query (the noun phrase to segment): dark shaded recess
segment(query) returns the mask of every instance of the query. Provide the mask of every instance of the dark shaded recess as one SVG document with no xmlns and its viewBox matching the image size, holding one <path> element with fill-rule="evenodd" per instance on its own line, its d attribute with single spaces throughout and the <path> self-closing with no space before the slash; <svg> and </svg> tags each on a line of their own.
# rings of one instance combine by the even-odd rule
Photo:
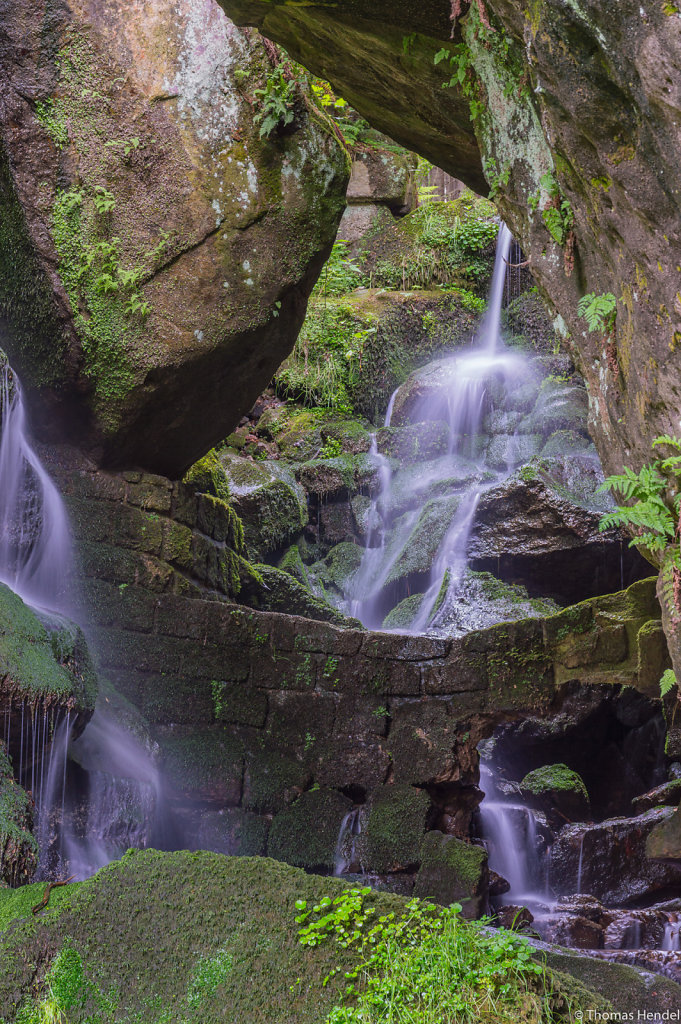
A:
<svg viewBox="0 0 681 1024">
<path fill-rule="evenodd" d="M 631 800 L 664 782 L 666 762 L 664 751 L 665 726 L 659 702 L 647 698 L 629 688 L 614 687 L 611 692 L 595 686 L 585 687 L 575 683 L 570 685 L 560 711 L 549 720 L 532 718 L 499 727 L 494 734 L 493 766 L 507 779 L 520 782 L 528 772 L 546 765 L 563 763 L 582 776 L 590 797 L 592 817 L 596 820 L 632 814 Z"/>
<path fill-rule="evenodd" d="M 470 567 L 475 570 L 491 572 L 506 583 L 521 584 L 527 588 L 530 597 L 550 597 L 561 605 L 569 605 L 594 597 L 616 592 L 650 576 L 651 566 L 636 549 L 604 542 L 534 555 L 504 555 L 471 560 Z"/>
</svg>

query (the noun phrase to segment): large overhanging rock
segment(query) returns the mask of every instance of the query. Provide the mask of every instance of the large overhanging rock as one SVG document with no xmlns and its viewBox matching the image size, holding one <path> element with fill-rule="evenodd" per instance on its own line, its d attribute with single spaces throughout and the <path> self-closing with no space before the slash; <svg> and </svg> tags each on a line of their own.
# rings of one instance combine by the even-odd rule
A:
<svg viewBox="0 0 681 1024">
<path fill-rule="evenodd" d="M 276 56 L 254 31 L 236 29 L 213 0 L 181 0 L 177 3 L 92 5 L 81 0 L 55 5 L 42 0 L 0 4 L 0 321 L 5 348 L 27 388 L 33 419 L 45 435 L 72 436 L 106 462 L 149 467 L 176 476 L 235 426 L 292 346 L 304 315 L 307 297 L 332 244 L 343 209 L 349 166 L 346 154 L 325 119 L 299 91 L 292 123 L 262 138 L 255 117 L 263 108 L 257 89 L 273 89 L 277 79 Z"/>
</svg>

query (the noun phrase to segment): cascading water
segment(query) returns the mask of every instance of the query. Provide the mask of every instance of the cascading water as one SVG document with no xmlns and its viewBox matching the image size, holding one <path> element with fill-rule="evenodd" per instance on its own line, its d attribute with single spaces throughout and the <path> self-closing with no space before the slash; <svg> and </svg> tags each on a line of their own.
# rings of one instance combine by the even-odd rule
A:
<svg viewBox="0 0 681 1024">
<path fill-rule="evenodd" d="M 60 495 L 30 443 L 27 431 L 26 414 L 19 380 L 7 364 L 0 359 L 0 581 L 4 582 L 26 602 L 39 609 L 62 613 L 66 610 L 70 571 L 73 563 L 71 541 L 67 517 Z"/>
<path fill-rule="evenodd" d="M 493 770 L 483 763 L 481 767 L 480 787 L 485 795 L 479 811 L 482 834 L 488 847 L 491 868 L 509 882 L 510 888 L 503 898 L 506 903 L 518 906 L 526 906 L 533 911 L 548 900 L 545 848 L 539 833 L 538 822 L 532 810 L 517 799 L 505 797 L 500 790 Z"/>
<path fill-rule="evenodd" d="M 480 496 L 485 490 L 499 483 L 519 462 L 511 444 L 502 470 L 489 466 L 480 444 L 482 420 L 496 393 L 504 396 L 526 380 L 526 359 L 504 348 L 501 337 L 501 313 L 508 254 L 512 239 L 509 230 L 502 223 L 498 235 L 496 257 L 488 307 L 470 351 L 457 354 L 439 363 L 437 386 L 410 405 L 409 420 L 415 424 L 436 421 L 448 425 L 448 453 L 411 476 L 409 487 L 398 486 L 387 458 L 378 454 L 375 436 L 370 453 L 378 469 L 378 487 L 370 509 L 366 548 L 352 587 L 355 596 L 348 610 L 370 628 L 381 628 L 387 611 L 385 593 L 395 574 L 395 566 L 403 556 L 422 509 L 425 496 L 456 476 L 464 481 L 455 496 L 456 508 L 435 554 L 425 590 L 409 630 L 424 632 L 445 622 L 455 603 L 467 562 L 467 548 Z M 398 392 L 392 394 L 384 425 L 391 426 Z"/>
<path fill-rule="evenodd" d="M 35 827 L 39 850 L 38 878 L 63 873 L 84 878 L 131 846 L 145 846 L 160 838 L 160 782 L 152 757 L 129 731 L 97 712 L 81 737 L 70 749 L 74 722 L 72 714 L 42 711 L 23 703 L 4 707 L 3 739 L 6 751 L 12 752 L 16 780 L 31 793 L 36 807 Z M 0 579 L 33 608 L 48 630 L 60 629 L 65 611 L 75 618 L 72 580 L 73 552 L 67 516 L 61 497 L 30 441 L 20 381 L 0 354 Z M 71 753 L 81 759 L 86 793 L 78 814 L 68 793 L 73 769 L 68 758 Z M 12 722 L 18 721 L 18 735 L 12 735 Z"/>
</svg>

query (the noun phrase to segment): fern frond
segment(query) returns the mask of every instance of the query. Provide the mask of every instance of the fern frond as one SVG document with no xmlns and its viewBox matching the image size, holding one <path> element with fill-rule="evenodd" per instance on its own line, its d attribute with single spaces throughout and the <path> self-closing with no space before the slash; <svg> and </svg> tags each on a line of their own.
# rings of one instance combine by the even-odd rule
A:
<svg viewBox="0 0 681 1024">
<path fill-rule="evenodd" d="M 653 447 L 665 444 L 674 447 L 681 452 L 681 438 L 670 435 L 658 435 L 653 441 Z"/>
<path fill-rule="evenodd" d="M 660 680 L 660 696 L 665 697 L 677 684 L 675 674 L 672 669 L 666 669 Z"/>
</svg>

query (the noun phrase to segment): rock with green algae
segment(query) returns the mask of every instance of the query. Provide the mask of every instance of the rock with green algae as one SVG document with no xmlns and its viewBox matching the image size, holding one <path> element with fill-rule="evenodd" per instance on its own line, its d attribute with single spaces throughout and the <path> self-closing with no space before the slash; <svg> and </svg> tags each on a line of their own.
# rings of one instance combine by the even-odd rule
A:
<svg viewBox="0 0 681 1024">
<path fill-rule="evenodd" d="M 483 847 L 470 844 L 459 838 L 436 831 L 429 831 L 423 838 L 420 855 L 420 865 L 415 884 L 414 896 L 431 899 L 435 902 L 447 906 L 456 903 L 461 903 L 463 916 L 468 919 L 478 918 L 485 912 L 488 894 L 488 880 L 487 853 Z"/>
<path fill-rule="evenodd" d="M 42 703 L 46 707 L 69 709 L 76 711 L 84 724 L 94 708 L 97 691 L 96 677 L 84 635 L 78 626 L 61 616 L 49 616 L 47 628 L 23 601 L 4 584 L 0 585 L 0 700 L 7 708 L 10 702 L 25 701 L 33 706 Z"/>
<path fill-rule="evenodd" d="M 413 622 L 421 606 L 424 597 L 424 593 L 420 593 L 410 595 L 397 604 L 386 616 L 382 624 L 383 629 L 390 630 L 399 630 L 409 628 Z"/>
<path fill-rule="evenodd" d="M 249 558 L 259 562 L 288 544 L 302 531 L 308 520 L 307 502 L 305 492 L 285 466 L 277 462 L 255 462 L 234 455 L 226 449 L 219 456 L 222 473 L 228 482 L 231 495 L 231 505 L 243 524 L 245 546 Z"/>
<path fill-rule="evenodd" d="M 79 443 L 110 464 L 139 465 L 176 477 L 237 424 L 292 347 L 302 322 L 307 298 L 332 245 L 343 209 L 350 164 L 345 150 L 305 85 L 281 84 L 294 119 L 261 135 L 257 114 L 264 114 L 260 95 L 276 78 L 271 56 L 257 33 L 235 28 L 216 4 L 182 1 L 173 8 L 94 11 L 78 0 L 45 22 L 41 4 L 31 2 L 2 21 L 9 44 L 0 61 L 9 99 L 0 122 L 0 314 L 6 329 L 6 348 L 22 379 L 36 425 L 52 438 L 78 433 Z M 14 59 L 28 36 L 41 41 L 23 63 Z"/>
<path fill-rule="evenodd" d="M 269 565 L 255 564 L 255 569 L 259 578 L 258 582 L 246 588 L 241 596 L 242 602 L 254 608 L 266 611 L 281 612 L 332 623 L 336 625 L 354 628 L 363 628 L 357 620 L 349 618 L 315 595 L 295 578 L 287 572 Z"/>
<path fill-rule="evenodd" d="M 427 794 L 423 791 L 402 783 L 381 785 L 372 792 L 366 826 L 358 841 L 360 860 L 367 870 L 382 873 L 404 870 L 419 863 L 429 801 Z"/>
<path fill-rule="evenodd" d="M 7 757 L 4 745 L 0 743 L 0 879 L 14 889 L 29 882 L 36 870 L 38 859 L 38 846 L 33 833 L 33 804 L 29 796 L 14 778 L 11 765 Z"/>
<path fill-rule="evenodd" d="M 346 598 L 353 592 L 352 587 L 354 577 L 361 563 L 364 549 L 358 545 L 350 542 L 342 542 L 331 549 L 324 559 L 315 563 L 309 567 L 309 572 L 316 582 L 320 583 L 326 593 L 333 594 L 339 598 Z"/>
<path fill-rule="evenodd" d="M 89 880 L 52 891 L 49 909 L 36 919 L 29 908 L 41 899 L 44 886 L 38 884 L 0 893 L 0 947 L 4 967 L 0 981 L 0 1015 L 13 1018 L 21 1004 L 34 999 L 36 966 L 42 979 L 61 951 L 70 948 L 76 983 L 68 1013 L 71 1024 L 85 1024 L 100 1005 L 118 1020 L 128 1016 L 152 1023 L 163 1013 L 169 1024 L 177 1024 L 199 1013 L 201 1021 L 221 1020 L 227 1007 L 232 1018 L 258 1024 L 323 1024 L 344 986 L 343 973 L 357 964 L 357 952 L 327 941 L 310 948 L 297 942 L 296 901 L 316 906 L 324 896 L 332 900 L 349 888 L 341 879 L 319 877 L 266 858 L 226 857 L 212 853 L 167 852 L 131 851 Z M 617 1006 L 617 986 L 630 1004 L 660 1011 L 679 1002 L 679 986 L 659 976 L 652 990 L 645 973 L 553 949 L 558 973 L 549 972 L 546 985 L 557 1008 L 570 1000 L 573 1012 L 608 1012 L 614 1005 L 598 993 L 606 990 Z M 407 900 L 384 892 L 372 892 L 371 903 L 377 916 L 402 912 Z M 341 977 L 324 984 L 327 974 L 339 966 Z M 589 979 L 590 991 L 576 979 Z M 291 978 L 301 980 L 291 991 Z M 80 986 L 80 967 L 86 986 Z"/>
<path fill-rule="evenodd" d="M 556 824 L 563 824 L 566 819 L 572 821 L 583 821 L 589 816 L 590 802 L 586 787 L 580 775 L 561 762 L 532 770 L 522 780 L 520 784 L 521 791 L 529 803 L 546 811 Z"/>
<path fill-rule="evenodd" d="M 662 860 L 681 861 L 681 810 L 677 807 L 673 814 L 655 826 L 649 835 L 646 842 L 646 856 L 653 860 Z"/>
<path fill-rule="evenodd" d="M 270 827 L 267 850 L 269 856 L 295 866 L 313 870 L 330 870 L 334 867 L 337 843 L 343 818 L 352 808 L 352 801 L 339 792 L 330 789 L 318 788 L 302 794 L 295 802 L 275 816 Z"/>
</svg>

